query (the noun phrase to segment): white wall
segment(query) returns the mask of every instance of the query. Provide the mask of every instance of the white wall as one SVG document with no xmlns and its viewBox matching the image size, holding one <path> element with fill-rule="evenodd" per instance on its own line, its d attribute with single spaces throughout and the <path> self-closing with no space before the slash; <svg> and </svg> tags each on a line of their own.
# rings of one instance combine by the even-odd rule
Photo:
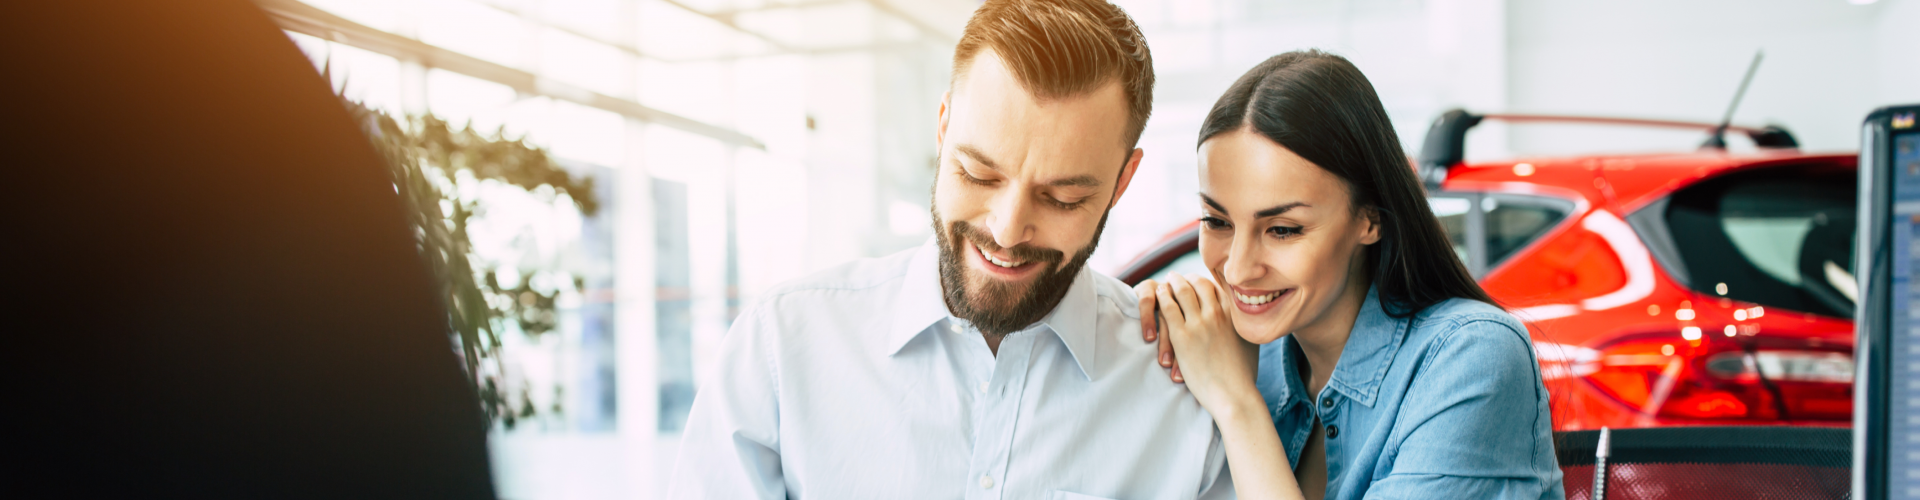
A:
<svg viewBox="0 0 1920 500">
<path fill-rule="evenodd" d="M 1734 119 L 1738 123 L 1784 125 L 1810 150 L 1857 150 L 1859 121 L 1872 109 L 1891 102 L 1920 100 L 1920 79 L 1913 78 L 1920 45 L 1911 35 L 1913 26 L 1920 25 L 1920 7 L 1915 0 L 1884 0 L 1872 5 L 1855 5 L 1843 0 L 1752 1 L 1730 0 L 1620 0 L 1605 2 L 1562 0 L 1511 1 L 1508 12 L 1510 111 L 1564 113 L 1716 121 L 1723 115 L 1756 49 L 1765 51 L 1765 59 Z M 1698 145 L 1700 133 L 1531 126 L 1514 128 L 1510 142 L 1518 153 L 1561 154 L 1607 150 L 1684 150 Z"/>
<path fill-rule="evenodd" d="M 1873 90 L 1878 104 L 1920 104 L 1920 37 L 1916 37 L 1916 30 L 1920 30 L 1920 0 L 1887 0 L 1880 3 L 1872 28 L 1874 84 Z"/>
</svg>

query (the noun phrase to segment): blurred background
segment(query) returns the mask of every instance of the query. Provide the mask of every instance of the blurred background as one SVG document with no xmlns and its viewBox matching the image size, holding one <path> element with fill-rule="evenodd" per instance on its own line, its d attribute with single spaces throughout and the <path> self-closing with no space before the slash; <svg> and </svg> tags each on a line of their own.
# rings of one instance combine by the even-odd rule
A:
<svg viewBox="0 0 1920 500">
<path fill-rule="evenodd" d="M 928 238 L 936 110 L 948 82 L 951 50 L 977 0 L 257 0 L 346 98 L 393 117 L 435 117 L 499 140 L 523 140 L 590 185 L 593 203 L 489 180 L 458 183 L 457 201 L 477 208 L 466 227 L 476 265 L 531 304 L 542 301 L 551 316 L 502 333 L 494 366 L 510 418 L 497 418 L 491 444 L 501 496 L 513 499 L 646 498 L 661 494 L 700 375 L 718 362 L 712 351 L 741 307 L 775 284 L 857 258 L 879 256 L 916 246 Z M 1767 55 L 1733 121 L 1787 126 L 1809 151 L 1855 151 L 1861 118 L 1878 105 L 1920 101 L 1920 0 L 1625 0 L 1605 3 L 1562 0 L 1120 0 L 1146 32 L 1157 70 L 1154 113 L 1140 144 L 1147 154 L 1132 188 L 1116 208 L 1091 266 L 1109 274 L 1195 214 L 1194 136 L 1212 100 L 1246 69 L 1278 52 L 1315 47 L 1348 57 L 1370 76 L 1411 155 L 1430 121 L 1447 109 L 1716 121 L 1726 110 L 1755 51 Z M 1698 145 L 1698 131 L 1488 125 L 1469 136 L 1470 160 L 1607 151 L 1690 151 Z"/>
</svg>

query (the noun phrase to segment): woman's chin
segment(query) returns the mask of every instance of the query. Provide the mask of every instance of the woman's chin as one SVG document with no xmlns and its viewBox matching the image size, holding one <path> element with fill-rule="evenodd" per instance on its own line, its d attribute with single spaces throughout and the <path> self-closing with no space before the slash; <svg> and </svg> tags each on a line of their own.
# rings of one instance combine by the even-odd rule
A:
<svg viewBox="0 0 1920 500">
<path fill-rule="evenodd" d="M 1234 317 L 1233 322 L 1236 332 L 1245 340 L 1251 343 L 1262 345 L 1273 342 L 1286 335 L 1290 330 L 1279 322 L 1264 318 L 1257 320 L 1241 317 Z"/>
</svg>

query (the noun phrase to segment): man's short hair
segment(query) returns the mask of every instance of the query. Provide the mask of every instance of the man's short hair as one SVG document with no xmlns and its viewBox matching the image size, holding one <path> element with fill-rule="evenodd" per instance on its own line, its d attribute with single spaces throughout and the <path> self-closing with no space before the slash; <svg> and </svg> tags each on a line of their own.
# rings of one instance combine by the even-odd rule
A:
<svg viewBox="0 0 1920 500">
<path fill-rule="evenodd" d="M 990 48 L 998 55 L 1018 81 L 1038 101 L 1085 95 L 1115 80 L 1120 83 L 1129 107 L 1128 148 L 1137 144 L 1151 110 L 1154 77 L 1150 52 L 1140 29 L 1122 9 L 1103 0 L 989 0 L 979 7 L 967 24 L 954 52 L 953 79 L 960 80 L 981 50 Z"/>
</svg>

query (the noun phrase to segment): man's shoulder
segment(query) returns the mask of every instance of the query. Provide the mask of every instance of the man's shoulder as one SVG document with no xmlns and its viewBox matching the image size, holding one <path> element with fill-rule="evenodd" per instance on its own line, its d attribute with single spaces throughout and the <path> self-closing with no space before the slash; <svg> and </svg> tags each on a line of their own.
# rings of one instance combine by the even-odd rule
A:
<svg viewBox="0 0 1920 500">
<path fill-rule="evenodd" d="M 765 292 L 760 301 L 763 305 L 776 303 L 784 300 L 805 297 L 817 292 L 847 292 L 876 291 L 888 285 L 897 285 L 907 274 L 910 263 L 917 249 L 909 249 L 885 256 L 858 259 L 831 267 L 775 286 Z"/>
<path fill-rule="evenodd" d="M 1136 320 L 1140 318 L 1138 307 L 1138 299 L 1132 288 L 1120 280 L 1089 269 L 1086 273 L 1090 279 L 1099 302 L 1099 306 L 1102 311 L 1111 308 L 1127 318 Z"/>
</svg>

